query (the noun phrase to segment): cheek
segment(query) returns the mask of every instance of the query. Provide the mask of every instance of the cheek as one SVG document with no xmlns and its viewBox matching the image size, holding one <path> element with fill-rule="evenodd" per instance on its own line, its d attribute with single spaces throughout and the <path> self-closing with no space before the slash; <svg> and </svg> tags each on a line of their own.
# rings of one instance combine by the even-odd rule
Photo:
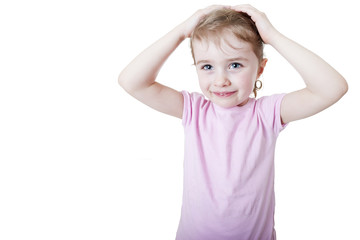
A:
<svg viewBox="0 0 360 240">
<path fill-rule="evenodd" d="M 239 75 L 234 77 L 232 82 L 238 86 L 239 87 L 245 89 L 253 88 L 256 79 L 254 75 L 250 73 L 243 73 Z"/>
<path fill-rule="evenodd" d="M 251 86 L 251 89 L 253 89 L 255 82 L 257 79 L 257 68 L 255 67 L 251 69 L 252 70 L 248 72 L 247 75 L 247 83 L 250 88 Z"/>
<path fill-rule="evenodd" d="M 209 74 L 199 73 L 198 71 L 198 78 L 199 84 L 201 88 L 205 88 L 209 86 L 211 82 L 211 80 L 208 75 Z"/>
<path fill-rule="evenodd" d="M 248 80 L 250 81 L 247 82 L 249 88 L 253 89 L 254 87 L 254 83 L 255 85 L 256 78 L 252 78 Z"/>
<path fill-rule="evenodd" d="M 204 77 L 200 75 L 198 75 L 198 81 L 200 88 L 202 91 L 202 92 L 206 92 L 204 91 L 208 88 L 207 84 L 208 86 L 206 79 L 204 79 Z"/>
</svg>

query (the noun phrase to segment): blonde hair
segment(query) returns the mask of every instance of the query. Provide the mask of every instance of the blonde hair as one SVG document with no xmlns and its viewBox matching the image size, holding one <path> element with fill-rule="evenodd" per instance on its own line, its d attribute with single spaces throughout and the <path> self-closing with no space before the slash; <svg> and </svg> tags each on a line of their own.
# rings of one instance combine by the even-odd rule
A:
<svg viewBox="0 0 360 240">
<path fill-rule="evenodd" d="M 195 28 L 192 34 L 190 39 L 190 43 L 191 51 L 194 62 L 195 62 L 194 52 L 193 47 L 193 40 L 210 40 L 215 42 L 219 47 L 221 42 L 222 34 L 226 31 L 233 33 L 235 37 L 250 44 L 254 53 L 257 57 L 260 63 L 263 59 L 263 45 L 264 43 L 257 29 L 255 24 L 252 20 L 250 16 L 245 13 L 236 11 L 231 9 L 220 9 L 212 12 L 206 15 L 198 24 Z M 253 91 L 256 98 L 258 88 L 255 83 Z"/>
</svg>

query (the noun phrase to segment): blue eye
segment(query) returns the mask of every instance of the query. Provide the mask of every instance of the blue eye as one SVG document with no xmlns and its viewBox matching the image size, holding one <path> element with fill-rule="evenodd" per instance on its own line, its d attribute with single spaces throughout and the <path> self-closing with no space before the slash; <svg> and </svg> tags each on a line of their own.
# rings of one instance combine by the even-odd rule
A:
<svg viewBox="0 0 360 240">
<path fill-rule="evenodd" d="M 201 68 L 204 70 L 212 70 L 213 67 L 211 65 L 207 64 L 208 65 L 205 65 Z"/>
<path fill-rule="evenodd" d="M 230 66 L 231 69 L 234 69 L 242 67 L 243 66 L 239 63 L 231 63 Z"/>
</svg>

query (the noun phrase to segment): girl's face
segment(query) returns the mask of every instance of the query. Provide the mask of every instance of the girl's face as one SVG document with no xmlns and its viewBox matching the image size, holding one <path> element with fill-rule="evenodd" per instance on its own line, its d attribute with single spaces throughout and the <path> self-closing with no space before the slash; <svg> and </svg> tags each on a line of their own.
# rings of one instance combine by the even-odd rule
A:
<svg viewBox="0 0 360 240">
<path fill-rule="evenodd" d="M 248 101 L 249 97 L 253 90 L 255 81 L 261 74 L 265 66 L 267 59 L 263 59 L 260 65 L 258 59 L 252 49 L 250 44 L 244 41 L 240 41 L 231 33 L 224 32 L 221 40 L 220 47 L 211 41 L 207 41 L 193 40 L 193 47 L 195 62 L 201 90 L 206 97 L 211 101 L 222 107 L 226 108 L 245 105 Z"/>
</svg>

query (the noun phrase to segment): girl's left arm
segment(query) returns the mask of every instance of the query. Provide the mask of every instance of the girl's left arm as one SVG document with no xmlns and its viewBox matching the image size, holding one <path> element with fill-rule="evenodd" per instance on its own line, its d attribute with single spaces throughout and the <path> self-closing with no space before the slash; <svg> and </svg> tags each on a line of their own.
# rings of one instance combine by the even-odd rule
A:
<svg viewBox="0 0 360 240">
<path fill-rule="evenodd" d="M 245 12 L 249 15 L 255 23 L 261 36 L 265 42 L 273 47 L 296 69 L 303 79 L 306 85 L 305 88 L 288 94 L 284 97 L 281 106 L 281 117 L 283 123 L 287 123 L 314 115 L 334 104 L 347 92 L 348 86 L 346 80 L 337 71 L 321 58 L 312 52 L 286 37 L 276 30 L 271 24 L 264 13 L 261 12 L 249 5 L 241 5 L 234 7 L 235 10 Z"/>
</svg>

